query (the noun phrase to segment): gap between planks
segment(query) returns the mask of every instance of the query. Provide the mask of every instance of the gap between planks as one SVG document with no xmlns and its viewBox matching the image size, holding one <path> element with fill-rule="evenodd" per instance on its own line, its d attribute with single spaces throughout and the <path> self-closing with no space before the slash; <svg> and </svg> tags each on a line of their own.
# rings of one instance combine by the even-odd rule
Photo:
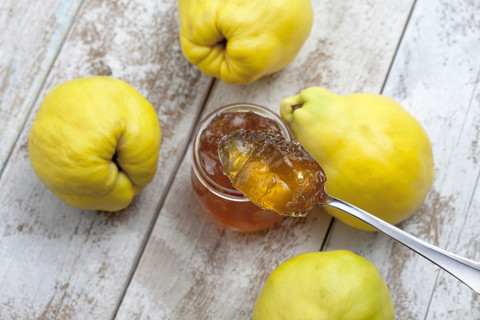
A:
<svg viewBox="0 0 480 320">
<path fill-rule="evenodd" d="M 180 166 L 183 161 L 188 154 L 192 137 L 197 125 L 201 119 L 202 116 L 217 80 L 215 78 L 211 78 L 209 85 L 202 100 L 201 107 L 197 114 L 194 124 L 187 133 L 189 138 L 182 153 L 174 167 L 165 186 L 165 188 L 155 210 L 139 249 L 133 263 L 124 288 L 114 308 L 112 319 L 115 319 L 122 304 L 128 289 L 142 257 L 150 238 L 164 204 Z"/>
<path fill-rule="evenodd" d="M 43 91 L 45 84 L 60 53 L 61 52 L 66 40 L 71 32 L 73 26 L 84 4 L 85 0 L 81 0 L 81 1 L 65 33 L 63 38 L 61 40 L 48 68 L 48 70 L 43 79 L 41 84 L 38 88 L 34 98 L 29 108 L 23 121 L 20 126 L 19 132 L 6 156 L 5 161 L 3 166 L 0 166 L 0 182 L 2 179 L 3 173 L 8 163 L 11 156 L 17 145 L 22 132 L 25 130 L 27 122 L 31 115 L 35 106 L 40 98 L 40 93 Z"/>
<path fill-rule="evenodd" d="M 405 22 L 405 24 L 401 34 L 395 50 L 388 69 L 383 83 L 380 90 L 381 95 L 384 91 L 386 85 L 390 76 L 391 71 L 394 65 L 400 47 L 403 41 L 406 31 L 414 12 L 417 2 L 417 0 L 414 0 L 413 4 L 412 5 L 408 16 Z"/>
</svg>

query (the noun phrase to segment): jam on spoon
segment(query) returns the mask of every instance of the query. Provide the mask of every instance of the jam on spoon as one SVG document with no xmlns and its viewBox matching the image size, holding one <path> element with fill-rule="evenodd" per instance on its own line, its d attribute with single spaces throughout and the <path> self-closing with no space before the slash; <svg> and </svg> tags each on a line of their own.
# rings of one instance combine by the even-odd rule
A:
<svg viewBox="0 0 480 320">
<path fill-rule="evenodd" d="M 298 142 L 289 141 L 278 135 L 258 131 L 246 130 L 232 131 L 221 139 L 219 146 L 219 156 L 224 172 L 229 178 L 234 186 L 255 204 L 285 215 L 304 217 L 312 207 L 319 205 L 325 205 L 337 208 L 359 219 L 396 240 L 442 268 L 464 283 L 480 295 L 480 263 L 453 254 L 423 241 L 372 215 L 367 212 L 341 200 L 328 195 L 325 191 L 326 175 L 321 167 L 312 156 L 308 154 Z"/>
<path fill-rule="evenodd" d="M 228 134 L 219 143 L 219 156 L 225 173 L 231 181 L 233 186 L 249 198 L 252 202 L 265 209 L 275 211 L 281 214 L 298 217 L 304 216 L 315 206 L 328 200 L 328 196 L 325 192 L 326 177 L 324 171 L 315 159 L 297 142 L 291 142 L 281 136 L 252 130 L 239 130 Z"/>
</svg>

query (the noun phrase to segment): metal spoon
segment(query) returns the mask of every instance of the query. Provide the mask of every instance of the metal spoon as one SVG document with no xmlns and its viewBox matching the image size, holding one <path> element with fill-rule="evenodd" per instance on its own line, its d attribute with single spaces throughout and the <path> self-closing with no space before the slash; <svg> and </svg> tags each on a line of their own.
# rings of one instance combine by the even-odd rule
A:
<svg viewBox="0 0 480 320">
<path fill-rule="evenodd" d="M 472 289 L 478 294 L 480 294 L 480 263 L 451 253 L 430 244 L 415 237 L 367 212 L 339 199 L 329 196 L 327 202 L 321 205 L 333 207 L 341 210 L 355 217 L 387 235 L 429 260 L 452 275 Z"/>
<path fill-rule="evenodd" d="M 309 168 L 310 173 L 316 170 L 313 174 L 325 177 L 321 185 L 315 186 L 315 200 L 309 203 L 299 212 L 284 212 L 285 206 L 273 200 L 264 202 L 262 196 L 258 197 L 257 192 L 261 187 L 254 178 L 249 190 L 239 188 L 246 196 L 256 204 L 284 215 L 295 217 L 304 217 L 307 213 L 306 211 L 314 206 L 329 206 L 344 211 L 387 235 L 429 260 L 455 277 L 479 294 L 480 294 L 480 263 L 462 257 L 451 253 L 425 242 L 413 236 L 369 213 L 346 202 L 326 194 L 324 182 L 326 178 L 322 168 L 298 143 L 284 140 L 284 138 L 257 131 L 240 130 L 226 135 L 219 144 L 219 157 L 227 176 L 231 179 L 233 186 L 238 187 L 235 182 L 235 177 L 242 169 L 248 161 L 255 164 L 250 156 L 255 152 L 259 158 L 270 156 L 281 148 L 284 155 L 290 151 L 311 158 L 316 169 Z M 276 173 L 276 179 L 281 179 L 281 174 Z M 243 177 L 242 181 L 247 180 L 251 177 Z M 276 163 L 276 169 L 279 163 L 277 158 Z M 256 170 L 249 170 L 250 174 Z"/>
</svg>

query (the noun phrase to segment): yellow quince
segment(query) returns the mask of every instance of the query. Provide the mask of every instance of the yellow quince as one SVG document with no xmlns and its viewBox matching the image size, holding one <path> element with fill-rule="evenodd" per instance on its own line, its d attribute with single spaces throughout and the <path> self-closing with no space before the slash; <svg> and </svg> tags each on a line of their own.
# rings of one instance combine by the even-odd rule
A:
<svg viewBox="0 0 480 320">
<path fill-rule="evenodd" d="M 273 319 L 292 320 L 302 319 L 307 320 L 394 320 L 394 308 L 387 285 L 374 265 L 365 258 L 346 250 L 335 250 L 337 251 L 312 252 L 299 255 L 285 262 L 276 268 L 267 279 L 255 303 L 252 320 L 269 320 Z"/>
<path fill-rule="evenodd" d="M 81 209 L 113 211 L 121 210 L 129 205 L 133 197 L 141 191 L 152 179 L 156 171 L 161 138 L 161 132 L 156 112 L 148 101 L 126 82 L 111 77 L 94 77 L 74 79 L 56 86 L 44 98 L 31 128 L 28 143 L 29 157 L 33 168 L 38 177 L 51 191 L 68 205 Z"/>
<path fill-rule="evenodd" d="M 194 64 L 206 75 L 218 78 L 229 84 L 242 84 L 251 82 L 263 76 L 277 71 L 285 67 L 297 54 L 310 32 L 313 19 L 313 13 L 310 0 L 266 0 L 262 1 L 246 0 L 178 0 L 178 7 L 180 26 L 180 40 L 183 53 L 187 60 Z"/>
<path fill-rule="evenodd" d="M 375 94 L 353 94 L 340 96 L 330 92 L 323 88 L 313 87 L 304 90 L 298 95 L 285 99 L 281 105 L 281 114 L 291 128 L 296 138 L 315 158 L 323 168 L 327 176 L 326 189 L 328 194 L 348 202 L 392 224 L 396 224 L 405 219 L 420 207 L 433 183 L 434 175 L 432 148 L 429 138 L 419 122 L 396 102 L 386 96 Z M 335 208 L 325 207 L 328 212 L 350 226 L 367 230 L 374 230 L 369 226 Z"/>
</svg>

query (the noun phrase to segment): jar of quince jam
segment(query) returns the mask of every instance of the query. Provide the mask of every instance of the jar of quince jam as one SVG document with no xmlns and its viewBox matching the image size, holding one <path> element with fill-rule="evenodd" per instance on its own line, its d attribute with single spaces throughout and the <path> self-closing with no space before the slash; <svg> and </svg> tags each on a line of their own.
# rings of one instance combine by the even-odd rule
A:
<svg viewBox="0 0 480 320">
<path fill-rule="evenodd" d="M 244 195 L 232 186 L 228 178 L 224 173 L 218 155 L 218 143 L 227 132 L 243 129 L 259 130 L 279 134 L 290 140 L 293 136 L 288 127 L 280 117 L 265 107 L 245 103 L 223 106 L 213 112 L 200 122 L 195 133 L 193 143 L 193 161 L 191 178 L 194 191 L 199 201 L 203 212 L 208 218 L 222 227 L 244 232 L 250 232 L 265 229 L 280 220 L 282 216 L 275 212 L 261 209 L 244 197 Z"/>
</svg>

